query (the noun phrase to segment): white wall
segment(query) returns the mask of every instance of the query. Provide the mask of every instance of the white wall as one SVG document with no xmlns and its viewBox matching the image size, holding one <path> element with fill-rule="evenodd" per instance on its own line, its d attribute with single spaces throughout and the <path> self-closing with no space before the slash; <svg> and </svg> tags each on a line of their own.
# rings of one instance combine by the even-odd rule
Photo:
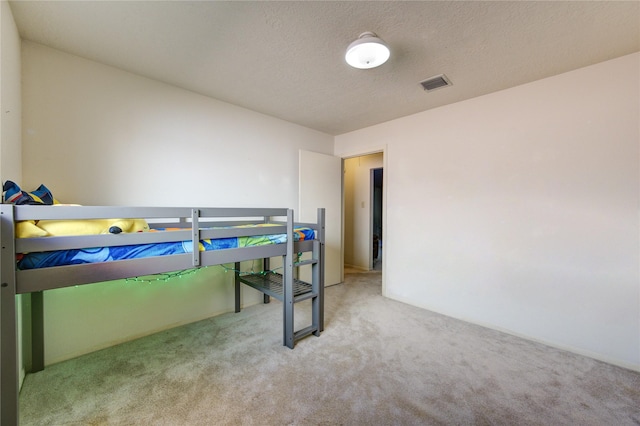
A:
<svg viewBox="0 0 640 426">
<path fill-rule="evenodd" d="M 640 369 L 639 198 L 639 99 L 640 53 L 620 58 L 500 92 L 406 117 L 336 137 L 336 155 L 346 157 L 387 144 L 385 172 L 387 197 L 385 255 L 386 296 L 418 306 L 527 337 L 635 369 Z"/>
<path fill-rule="evenodd" d="M 1 36 L 0 59 L 1 63 L 0 76 L 0 95 L 1 112 L 0 127 L 1 131 L 0 156 L 0 173 L 2 177 L 2 182 L 10 176 L 14 177 L 19 180 L 22 176 L 21 151 L 21 80 L 20 39 L 10 7 L 6 0 L 1 0 Z"/>
<path fill-rule="evenodd" d="M 30 190 L 44 182 L 60 201 L 90 205 L 202 206 L 229 206 L 296 207 L 298 203 L 298 149 L 332 154 L 334 137 L 42 46 L 25 41 L 22 48 L 23 72 L 23 186 Z M 45 292 L 46 362 L 50 363 L 169 327 L 233 310 L 232 276 L 219 267 L 210 267 L 195 274 L 165 283 L 129 283 L 118 281 Z M 260 300 L 256 291 L 245 289 L 245 303 Z"/>
<path fill-rule="evenodd" d="M 371 169 L 383 168 L 383 153 L 372 154 L 345 159 L 344 164 L 344 206 L 345 214 L 344 221 L 345 235 L 344 239 L 345 265 L 359 269 L 370 270 L 371 248 L 370 243 L 372 226 L 371 221 Z"/>
<path fill-rule="evenodd" d="M 17 180 L 22 177 L 21 149 L 21 75 L 20 40 L 16 25 L 9 5 L 6 0 L 1 0 L 0 5 L 0 115 L 0 182 L 4 182 L 7 176 L 15 176 Z M 23 319 L 29 312 L 29 298 L 18 295 L 16 304 L 18 323 L 18 361 L 21 380 L 24 376 L 24 364 L 30 364 L 30 358 L 24 359 L 22 350 L 23 334 L 26 330 Z"/>
</svg>

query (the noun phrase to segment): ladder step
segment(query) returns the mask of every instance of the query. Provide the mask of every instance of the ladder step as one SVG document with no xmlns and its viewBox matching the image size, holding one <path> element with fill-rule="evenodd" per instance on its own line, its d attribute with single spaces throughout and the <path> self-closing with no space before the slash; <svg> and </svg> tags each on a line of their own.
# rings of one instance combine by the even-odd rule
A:
<svg viewBox="0 0 640 426">
<path fill-rule="evenodd" d="M 294 297 L 294 303 L 295 303 L 306 300 L 312 298 L 314 298 L 318 296 L 318 293 L 314 292 L 310 292 L 300 295 Z"/>
<path fill-rule="evenodd" d="M 307 259 L 309 260 L 305 260 L 298 262 L 297 262 L 293 265 L 296 266 L 296 267 L 311 264 L 317 264 L 319 260 L 315 259 Z"/>
<path fill-rule="evenodd" d="M 294 332 L 294 341 L 296 341 L 305 337 L 313 333 L 317 332 L 317 327 L 311 326 L 305 328 L 298 331 Z"/>
</svg>

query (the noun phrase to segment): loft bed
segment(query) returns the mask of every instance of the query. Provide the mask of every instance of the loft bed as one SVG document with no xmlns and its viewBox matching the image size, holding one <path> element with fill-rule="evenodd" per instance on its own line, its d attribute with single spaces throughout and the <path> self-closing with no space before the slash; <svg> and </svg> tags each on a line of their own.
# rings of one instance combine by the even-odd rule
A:
<svg viewBox="0 0 640 426">
<path fill-rule="evenodd" d="M 24 205 L 0 204 L 0 356 L 0 425 L 18 424 L 18 388 L 19 384 L 16 295 L 31 294 L 31 332 L 32 372 L 44 370 L 44 338 L 43 291 L 91 283 L 159 274 L 208 266 L 233 263 L 235 271 L 235 310 L 239 313 L 241 306 L 241 285 L 245 284 L 262 292 L 266 304 L 272 296 L 283 303 L 283 344 L 292 349 L 298 340 L 312 334 L 319 336 L 324 324 L 324 209 L 318 209 L 316 223 L 296 223 L 292 209 L 260 208 L 190 208 Z M 70 235 L 21 238 L 23 224 L 31 225 L 53 221 L 87 223 L 91 221 L 108 221 L 117 218 L 145 218 L 149 232 L 126 232 L 95 235 Z M 294 330 L 294 303 L 310 299 L 312 308 L 311 325 L 301 330 Z M 240 274 L 240 261 L 262 259 L 264 272 L 254 274 Z M 296 278 L 299 266 L 311 265 L 311 283 Z M 269 270 L 270 259 L 281 257 L 280 274 Z M 303 260 L 299 260 L 301 253 L 310 252 Z"/>
</svg>

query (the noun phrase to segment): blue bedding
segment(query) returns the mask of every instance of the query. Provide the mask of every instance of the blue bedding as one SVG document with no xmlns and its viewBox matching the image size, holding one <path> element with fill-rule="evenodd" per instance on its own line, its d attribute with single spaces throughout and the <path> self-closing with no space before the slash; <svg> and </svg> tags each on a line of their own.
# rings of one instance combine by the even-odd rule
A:
<svg viewBox="0 0 640 426">
<path fill-rule="evenodd" d="M 117 260 L 131 259 L 178 254 L 190 253 L 194 250 L 192 241 L 184 241 L 180 242 L 172 242 L 148 244 L 89 248 L 18 254 L 17 268 L 21 270 L 42 268 L 56 266 L 105 262 Z M 267 235 L 200 240 L 199 251 L 206 251 L 284 243 L 287 239 L 286 234 Z M 295 241 L 311 240 L 315 237 L 314 230 L 310 228 L 295 228 L 294 234 Z"/>
</svg>

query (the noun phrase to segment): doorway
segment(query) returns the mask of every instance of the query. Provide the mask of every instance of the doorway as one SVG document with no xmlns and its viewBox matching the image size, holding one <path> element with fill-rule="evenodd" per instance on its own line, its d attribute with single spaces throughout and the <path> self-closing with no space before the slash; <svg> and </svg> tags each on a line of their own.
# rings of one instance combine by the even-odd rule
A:
<svg viewBox="0 0 640 426">
<path fill-rule="evenodd" d="M 383 190 L 382 186 L 383 168 L 383 152 L 344 159 L 344 178 L 343 183 L 344 205 L 344 258 L 345 272 L 361 272 L 375 270 L 381 270 L 383 263 L 381 259 L 381 249 L 383 226 Z M 374 235 L 377 235 L 378 253 L 374 253 Z"/>
<path fill-rule="evenodd" d="M 376 168 L 371 170 L 371 181 L 370 185 L 371 189 L 371 221 L 372 227 L 371 231 L 372 247 L 372 262 L 371 269 L 373 270 L 382 271 L 382 251 L 383 219 L 382 221 L 383 209 L 382 197 L 383 191 L 383 168 Z"/>
</svg>

